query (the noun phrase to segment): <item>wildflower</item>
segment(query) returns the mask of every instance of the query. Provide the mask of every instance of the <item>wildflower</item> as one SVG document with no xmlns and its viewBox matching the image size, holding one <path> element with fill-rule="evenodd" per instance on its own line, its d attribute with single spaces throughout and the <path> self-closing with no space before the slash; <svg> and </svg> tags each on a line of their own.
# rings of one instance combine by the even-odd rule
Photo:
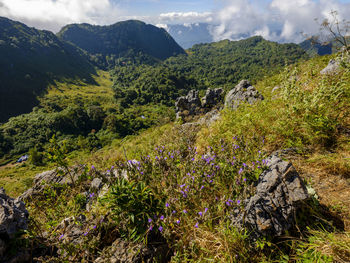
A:
<svg viewBox="0 0 350 263">
<path fill-rule="evenodd" d="M 148 220 L 148 223 L 151 223 L 152 221 L 152 219 L 150 217 Z"/>
<path fill-rule="evenodd" d="M 114 169 L 114 166 L 111 166 L 111 169 Z"/>
<path fill-rule="evenodd" d="M 95 225 L 94 224 L 93 229 L 96 229 L 98 227 Z"/>
<path fill-rule="evenodd" d="M 149 228 L 149 230 L 150 232 L 153 228 L 152 224 Z"/>
<path fill-rule="evenodd" d="M 91 170 L 95 170 L 95 166 L 93 164 L 91 167 Z"/>
<path fill-rule="evenodd" d="M 181 185 L 180 184 L 180 188 L 182 188 L 187 185 L 185 184 Z"/>
<path fill-rule="evenodd" d="M 169 207 L 170 206 L 168 202 L 167 204 L 166 202 L 165 207 Z"/>
<path fill-rule="evenodd" d="M 195 161 L 195 158 L 190 159 L 193 161 Z"/>
<path fill-rule="evenodd" d="M 163 231 L 163 227 L 162 226 L 158 226 L 160 227 L 158 228 L 161 233 Z"/>
<path fill-rule="evenodd" d="M 92 198 L 94 197 L 95 193 L 90 193 L 89 197 Z"/>
<path fill-rule="evenodd" d="M 208 210 L 208 208 L 205 208 L 204 212 L 205 214 Z"/>
<path fill-rule="evenodd" d="M 160 220 L 164 220 L 164 216 L 162 215 L 160 218 Z"/>
<path fill-rule="evenodd" d="M 107 173 L 110 173 L 110 170 L 107 170 Z"/>
<path fill-rule="evenodd" d="M 171 156 L 172 160 L 174 157 L 172 154 Z"/>
<path fill-rule="evenodd" d="M 213 183 L 213 180 L 210 180 L 209 183 Z"/>
<path fill-rule="evenodd" d="M 226 205 L 229 206 L 231 205 L 230 202 L 226 201 Z"/>
<path fill-rule="evenodd" d="M 64 236 L 64 234 L 63 234 L 59 236 L 59 240 L 61 240 Z"/>
<path fill-rule="evenodd" d="M 143 175 L 145 173 L 141 171 L 140 174 Z"/>
<path fill-rule="evenodd" d="M 240 175 L 243 171 L 243 168 L 240 168 L 239 173 Z"/>
<path fill-rule="evenodd" d="M 195 225 L 195 228 L 198 228 L 199 224 L 198 221 Z"/>
<path fill-rule="evenodd" d="M 84 233 L 84 236 L 87 236 L 89 231 L 88 231 Z"/>
<path fill-rule="evenodd" d="M 140 116 L 142 117 L 140 118 L 145 119 L 145 116 L 143 115 Z"/>
<path fill-rule="evenodd" d="M 180 224 L 180 219 L 179 219 L 175 222 L 178 224 Z"/>
<path fill-rule="evenodd" d="M 186 214 L 187 212 L 186 208 L 185 210 L 184 208 L 183 213 Z"/>
<path fill-rule="evenodd" d="M 198 212 L 199 216 L 203 216 L 203 214 L 200 210 L 200 212 Z"/>
<path fill-rule="evenodd" d="M 177 212 L 174 210 L 171 212 L 174 214 Z"/>
<path fill-rule="evenodd" d="M 237 201 L 238 206 L 241 202 L 240 200 L 237 200 Z"/>
<path fill-rule="evenodd" d="M 200 190 L 202 190 L 204 187 L 205 186 L 201 186 Z"/>
<path fill-rule="evenodd" d="M 245 178 L 243 178 L 243 181 L 246 182 L 248 180 Z"/>
<path fill-rule="evenodd" d="M 242 164 L 244 165 L 242 166 L 247 167 L 247 164 L 245 163 Z"/>
</svg>

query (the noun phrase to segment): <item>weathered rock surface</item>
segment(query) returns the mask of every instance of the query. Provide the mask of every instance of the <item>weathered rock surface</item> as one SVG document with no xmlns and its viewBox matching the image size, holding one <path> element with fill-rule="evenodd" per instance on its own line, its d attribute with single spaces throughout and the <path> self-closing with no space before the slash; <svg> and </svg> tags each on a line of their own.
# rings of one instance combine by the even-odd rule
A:
<svg viewBox="0 0 350 263">
<path fill-rule="evenodd" d="M 0 262 L 25 262 L 29 259 L 28 254 L 25 250 L 19 251 L 14 255 L 6 255 L 8 249 L 7 245 L 9 240 L 14 238 L 16 233 L 22 230 L 26 230 L 28 225 L 28 212 L 25 207 L 24 203 L 18 200 L 19 199 L 14 199 L 6 195 L 4 188 L 0 188 Z"/>
<path fill-rule="evenodd" d="M 209 112 L 215 108 L 221 103 L 223 95 L 223 89 L 219 88 L 214 90 L 208 89 L 205 96 L 199 100 L 198 91 L 192 90 L 189 92 L 187 96 L 183 96 L 178 98 L 175 103 L 176 109 L 177 118 L 183 118 L 189 116 L 193 116 Z"/>
<path fill-rule="evenodd" d="M 337 72 L 339 69 L 340 65 L 339 61 L 335 60 L 336 59 L 331 59 L 329 62 L 329 63 L 324 69 L 319 72 L 324 75 L 330 74 L 333 74 Z"/>
<path fill-rule="evenodd" d="M 14 236 L 19 230 L 23 230 L 27 229 L 28 212 L 25 207 L 25 204 L 17 199 L 14 199 L 6 195 L 4 188 L 0 188 L 0 238 L 13 238 Z"/>
<path fill-rule="evenodd" d="M 84 170 L 86 166 L 76 166 L 69 169 L 69 173 L 64 171 L 63 169 L 46 171 L 35 176 L 33 184 L 33 187 L 24 192 L 19 198 L 22 201 L 27 200 L 42 192 L 47 184 L 62 184 L 60 185 L 66 184 L 71 185 L 78 180 Z"/>
<path fill-rule="evenodd" d="M 252 104 L 256 102 L 264 99 L 263 95 L 262 95 L 252 86 L 248 80 L 242 80 L 237 86 L 228 93 L 225 99 L 225 107 L 236 109 L 241 103 L 246 102 L 250 104 Z"/>
<path fill-rule="evenodd" d="M 256 190 L 256 194 L 249 199 L 244 201 L 243 210 L 236 209 L 231 217 L 232 225 L 241 228 L 245 227 L 252 232 L 253 239 L 263 236 L 280 236 L 286 231 L 292 228 L 295 216 L 302 202 L 309 198 L 306 187 L 291 163 L 283 160 L 276 156 L 273 156 L 267 159 L 269 169 L 263 172 L 260 177 Z"/>
</svg>

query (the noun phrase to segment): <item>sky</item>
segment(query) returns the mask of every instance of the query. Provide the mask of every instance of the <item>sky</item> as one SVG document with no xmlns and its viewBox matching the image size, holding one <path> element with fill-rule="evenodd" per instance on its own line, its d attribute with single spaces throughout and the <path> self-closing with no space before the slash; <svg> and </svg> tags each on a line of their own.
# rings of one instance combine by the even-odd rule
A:
<svg viewBox="0 0 350 263">
<path fill-rule="evenodd" d="M 159 26 L 170 24 L 199 23 L 199 22 L 212 24 L 210 32 L 215 40 L 229 39 L 234 40 L 245 36 L 260 35 L 269 40 L 284 42 L 300 42 L 307 35 L 316 34 L 320 28 L 319 24 L 325 19 L 331 19 L 330 11 L 337 11 L 339 20 L 350 19 L 350 0 L 0 0 L 0 15 L 40 29 L 44 29 L 58 32 L 62 26 L 72 23 L 87 23 L 101 25 L 106 25 L 129 19 L 138 19 Z"/>
</svg>

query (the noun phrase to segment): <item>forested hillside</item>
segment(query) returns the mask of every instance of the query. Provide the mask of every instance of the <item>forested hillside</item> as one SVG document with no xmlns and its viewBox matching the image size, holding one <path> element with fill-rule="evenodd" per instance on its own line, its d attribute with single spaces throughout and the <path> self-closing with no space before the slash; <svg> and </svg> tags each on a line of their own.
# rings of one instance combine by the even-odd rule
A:
<svg viewBox="0 0 350 263">
<path fill-rule="evenodd" d="M 184 54 L 184 51 L 165 30 L 143 22 L 134 20 L 119 22 L 109 26 L 97 26 L 86 24 L 74 24 L 65 26 L 57 35 L 61 39 L 72 43 L 84 50 L 90 55 L 91 61 L 100 67 L 106 68 L 110 68 L 116 65 L 122 65 L 129 61 L 141 63 L 154 63 L 179 54 Z"/>
<path fill-rule="evenodd" d="M 91 74 L 95 74 L 95 69 L 89 62 L 79 49 L 68 43 L 60 41 L 52 32 L 38 30 L 28 27 L 24 24 L 0 17 L 0 118 L 0 122 L 7 120 L 10 116 L 14 116 L 22 113 L 29 112 L 38 103 L 37 96 L 42 95 L 49 83 L 55 78 L 70 78 L 83 79 L 87 82 L 93 81 Z"/>
</svg>

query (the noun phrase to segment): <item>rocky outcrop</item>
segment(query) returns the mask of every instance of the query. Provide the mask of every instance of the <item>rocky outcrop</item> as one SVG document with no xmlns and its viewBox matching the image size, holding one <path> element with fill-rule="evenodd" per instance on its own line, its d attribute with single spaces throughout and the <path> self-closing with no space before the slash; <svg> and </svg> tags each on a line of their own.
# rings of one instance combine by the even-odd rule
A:
<svg viewBox="0 0 350 263">
<path fill-rule="evenodd" d="M 235 109 L 239 106 L 239 104 L 246 102 L 250 104 L 252 104 L 258 101 L 260 101 L 264 99 L 263 95 L 262 95 L 252 86 L 248 80 L 242 80 L 239 84 L 226 95 L 225 102 L 225 107 Z"/>
<path fill-rule="evenodd" d="M 286 231 L 292 228 L 294 224 L 295 216 L 301 204 L 309 198 L 306 187 L 291 163 L 284 161 L 275 155 L 267 159 L 268 169 L 261 174 L 259 180 L 256 190 L 256 194 L 249 199 L 244 201 L 241 209 L 236 209 L 231 217 L 232 225 L 241 228 L 245 228 L 249 230 L 253 239 L 263 236 L 269 236 L 271 237 L 280 236 Z"/>
<path fill-rule="evenodd" d="M 340 65 L 339 61 L 335 60 L 336 59 L 332 59 L 328 62 L 330 63 L 322 70 L 319 72 L 323 75 L 334 74 L 339 70 L 340 66 Z"/>
<path fill-rule="evenodd" d="M 65 171 L 63 168 L 46 171 L 35 176 L 33 184 L 33 187 L 29 189 L 18 198 L 23 201 L 31 198 L 38 194 L 42 193 L 46 186 L 49 185 L 57 184 L 61 185 L 66 184 L 71 185 L 79 180 L 79 176 L 84 172 L 85 166 L 79 165 L 80 166 L 75 166 L 69 169 L 69 172 Z"/>
<path fill-rule="evenodd" d="M 17 199 L 14 199 L 6 195 L 4 188 L 0 188 L 0 262 L 4 262 L 7 257 L 7 252 L 9 240 L 13 239 L 17 233 L 23 230 L 26 230 L 28 225 L 28 212 L 25 207 L 25 204 Z M 24 262 L 28 256 L 28 254 L 21 251 L 15 255 L 11 257 L 11 262 Z"/>
<path fill-rule="evenodd" d="M 190 116 L 194 116 L 207 113 L 214 109 L 221 103 L 222 99 L 223 89 L 219 88 L 214 90 L 208 89 L 205 96 L 201 99 L 199 99 L 198 91 L 192 90 L 189 92 L 187 96 L 183 96 L 178 98 L 175 103 L 176 109 L 177 118 L 183 118 Z"/>
</svg>

